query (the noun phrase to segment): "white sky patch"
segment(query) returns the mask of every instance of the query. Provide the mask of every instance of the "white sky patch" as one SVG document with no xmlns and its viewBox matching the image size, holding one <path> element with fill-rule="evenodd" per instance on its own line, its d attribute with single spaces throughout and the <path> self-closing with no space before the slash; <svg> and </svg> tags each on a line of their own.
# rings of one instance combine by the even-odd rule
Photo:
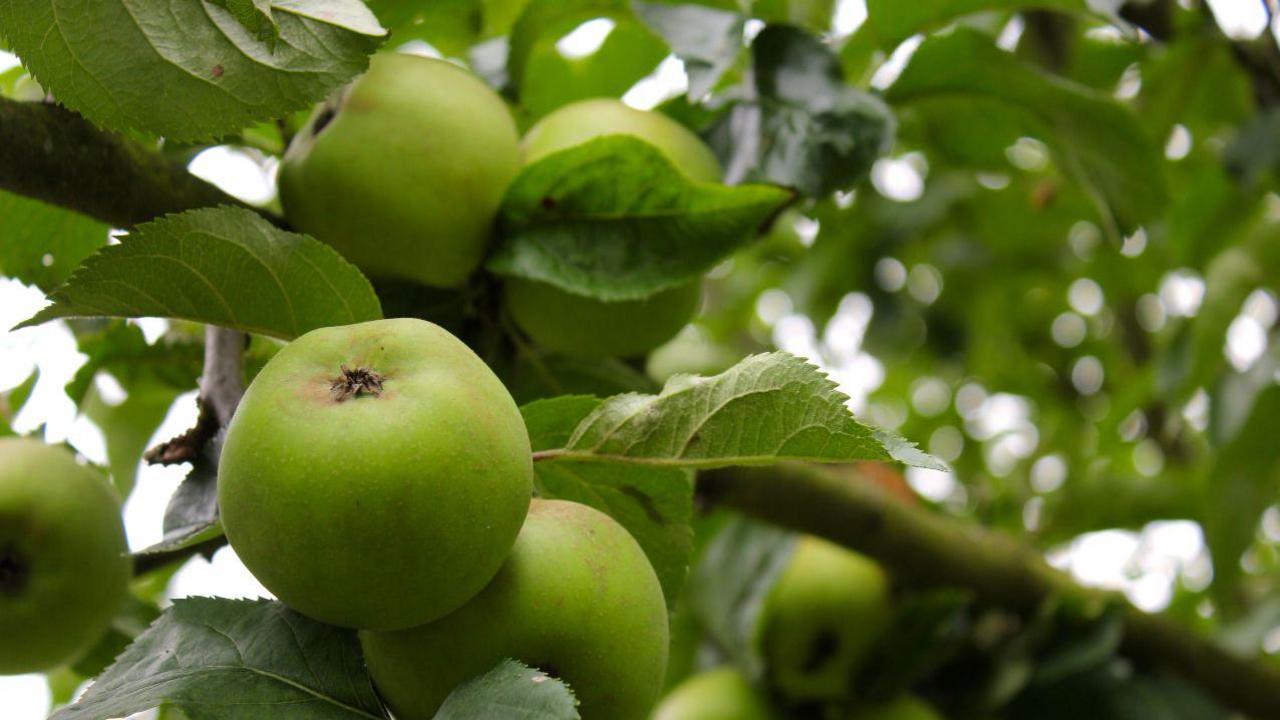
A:
<svg viewBox="0 0 1280 720">
<path fill-rule="evenodd" d="M 833 32 L 836 37 L 843 37 L 853 34 L 867 20 L 867 10 L 865 0 L 839 0 L 833 17 Z"/>
<path fill-rule="evenodd" d="M 881 158 L 874 163 L 871 173 L 872 184 L 880 194 L 893 200 L 901 202 L 910 202 L 918 199 L 923 195 L 925 178 L 928 168 L 927 163 L 920 153 L 909 153 L 899 158 Z"/>
<path fill-rule="evenodd" d="M 1267 28 L 1267 14 L 1262 0 L 1208 0 L 1208 4 L 1224 33 L 1233 39 L 1250 40 L 1259 36 Z"/>
<path fill-rule="evenodd" d="M 596 18 L 582 23 L 573 30 L 559 39 L 556 43 L 557 52 L 567 59 L 574 60 L 588 57 L 596 53 L 603 45 L 616 26 L 616 22 L 608 18 Z"/>
<path fill-rule="evenodd" d="M 629 106 L 643 110 L 651 110 L 666 100 L 688 92 L 688 76 L 681 61 L 673 55 L 669 55 L 658 64 L 654 72 L 636 82 L 622 97 L 622 101 Z"/>
<path fill-rule="evenodd" d="M 884 63 L 876 70 L 870 81 L 872 87 L 879 90 L 884 90 L 893 84 L 899 76 L 909 60 L 924 39 L 923 35 L 917 34 L 901 43 Z"/>
<path fill-rule="evenodd" d="M 0 696 L 3 700 L 5 716 L 8 720 L 45 720 L 51 708 L 49 689 L 43 675 L 30 674 L 14 676 L 0 676 Z"/>
<path fill-rule="evenodd" d="M 242 151 L 226 146 L 218 146 L 207 149 L 195 157 L 187 167 L 191 173 L 217 186 L 226 192 L 249 203 L 261 205 L 273 199 L 275 195 L 274 166 L 274 159 L 268 164 L 262 164 Z"/>
<path fill-rule="evenodd" d="M 20 61 L 17 56 L 11 53 L 0 50 L 0 72 L 3 72 L 19 65 Z"/>
</svg>

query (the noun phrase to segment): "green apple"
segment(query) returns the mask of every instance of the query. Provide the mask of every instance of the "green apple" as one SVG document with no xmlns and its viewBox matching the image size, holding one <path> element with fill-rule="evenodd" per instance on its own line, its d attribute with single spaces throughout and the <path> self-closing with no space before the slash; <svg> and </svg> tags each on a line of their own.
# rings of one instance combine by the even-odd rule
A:
<svg viewBox="0 0 1280 720">
<path fill-rule="evenodd" d="M 627 357 L 640 355 L 662 344 L 676 334 L 697 311 L 702 293 L 697 282 L 673 288 L 636 301 L 605 302 L 572 294 L 545 283 L 512 277 L 506 284 L 507 307 L 518 326 L 542 347 L 559 354 L 588 358 Z"/>
<path fill-rule="evenodd" d="M 887 703 L 862 708 L 853 716 L 853 720 L 943 720 L 941 716 L 928 705 L 918 698 L 908 695 L 903 695 Z"/>
<path fill-rule="evenodd" d="M 488 245 L 497 211 L 506 187 L 519 169 L 518 132 L 503 100 L 474 74 L 448 62 L 403 54 L 388 53 L 375 56 L 367 73 L 316 112 L 290 144 L 279 169 L 279 193 L 287 218 L 296 228 L 330 244 L 371 276 L 404 278 L 439 287 L 459 286 L 479 264 Z"/>
<path fill-rule="evenodd" d="M 394 319 L 315 330 L 293 341 L 267 363 L 248 389 L 229 426 L 220 462 L 218 485 L 222 523 L 232 547 L 259 581 L 288 605 L 318 620 L 345 627 L 391 629 L 420 625 L 451 612 L 481 590 L 503 563 L 527 513 L 533 487 L 529 438 L 518 408 L 500 381 L 467 346 L 439 326 L 417 319 Z"/>
<path fill-rule="evenodd" d="M 763 694 L 756 688 L 737 670 L 729 667 L 722 667 L 693 676 L 680 684 L 665 697 L 652 716 L 651 720 L 773 720 L 776 716 Z"/>
<path fill-rule="evenodd" d="M 545 283 L 519 278 L 507 281 L 506 304 L 517 325 L 541 346 L 562 354 L 583 357 L 625 357 L 643 354 L 673 337 L 697 311 L 702 289 L 697 281 L 635 301 L 606 302 L 570 293 Z M 617 134 L 631 135 L 655 146 L 682 172 L 694 180 L 713 182 L 721 179 L 721 169 L 715 155 L 696 135 L 677 122 L 661 114 L 633 109 L 614 99 L 599 98 L 569 104 L 545 116 L 528 131 L 521 143 L 525 162 L 530 164 L 552 153 L 569 148 L 598 137 Z"/>
<path fill-rule="evenodd" d="M 596 138 L 609 135 L 629 135 L 649 143 L 661 151 L 676 168 L 695 181 L 714 182 L 721 180 L 722 171 L 717 158 L 711 150 L 698 136 L 676 121 L 660 113 L 638 110 L 612 98 L 595 98 L 568 104 L 546 115 L 527 131 L 520 144 L 525 164 L 530 164 L 550 154 L 576 146 Z"/>
<path fill-rule="evenodd" d="M 583 720 L 636 720 L 646 717 L 661 692 L 668 650 L 668 620 L 662 588 L 643 551 L 627 531 L 610 517 L 584 505 L 556 500 L 534 500 L 525 524 L 507 562 L 489 586 L 455 613 L 424 626 L 398 632 L 361 632 L 366 663 L 378 689 L 399 720 L 429 720 L 456 685 L 489 670 L 505 658 L 513 658 L 565 681 L 577 695 Z"/>
<path fill-rule="evenodd" d="M 861 663 L 890 614 L 889 586 L 885 573 L 873 560 L 810 535 L 798 539 L 793 555 L 766 599 L 761 612 L 761 641 L 769 679 L 782 694 L 794 701 L 833 700 L 846 697 Z"/>
<path fill-rule="evenodd" d="M 102 636 L 125 597 L 132 569 L 120 514 L 120 502 L 111 486 L 97 472 L 78 464 L 69 451 L 27 438 L 4 438 L 0 440 L 0 674 L 20 674 L 45 670 L 74 660 Z"/>
</svg>

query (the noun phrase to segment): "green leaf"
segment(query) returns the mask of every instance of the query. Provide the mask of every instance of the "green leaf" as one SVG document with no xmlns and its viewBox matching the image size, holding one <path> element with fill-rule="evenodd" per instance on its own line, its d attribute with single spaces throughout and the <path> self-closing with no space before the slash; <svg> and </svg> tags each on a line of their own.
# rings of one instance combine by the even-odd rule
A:
<svg viewBox="0 0 1280 720">
<path fill-rule="evenodd" d="M 457 687 L 447 698 L 435 715 L 433 720 L 484 720 L 497 717 L 494 712 L 500 707 L 502 720 L 576 720 L 580 717 L 572 691 L 565 683 L 513 660 L 505 660 L 492 670 Z"/>
<path fill-rule="evenodd" d="M 317 623 L 276 602 L 194 598 L 178 600 L 106 670 L 77 703 L 56 712 L 51 720 L 98 720 L 129 715 L 171 703 L 195 717 L 225 720 L 258 720 L 287 712 L 289 717 L 319 720 L 382 720 L 385 716 L 364 667 L 356 632 Z"/>
<path fill-rule="evenodd" d="M 1043 139 L 1051 146 L 1064 169 L 1095 194 L 1104 218 L 1112 221 L 1117 231 L 1127 233 L 1156 217 L 1168 201 L 1162 156 L 1143 131 L 1133 114 L 1108 96 L 1042 72 L 994 46 L 992 39 L 974 30 L 957 29 L 948 34 L 929 38 L 919 47 L 896 82 L 888 90 L 889 101 L 906 106 L 918 101 L 942 98 L 968 98 L 996 100 L 1014 110 L 1022 111 L 1037 122 Z"/>
<path fill-rule="evenodd" d="M 540 40 L 544 38 L 559 38 L 584 21 L 600 17 L 625 18 L 630 14 L 625 0 L 530 0 L 511 29 L 507 59 L 507 73 L 511 87 L 518 88 L 522 87 L 530 58 Z"/>
<path fill-rule="evenodd" d="M 190 211 L 141 225 L 120 244 L 106 248 L 87 259 L 65 284 L 49 295 L 54 303 L 18 327 L 27 327 L 58 318 L 93 316 L 126 317 L 157 316 L 197 321 L 287 339 L 316 328 L 378 319 L 381 315 L 378 299 L 365 277 L 333 249 L 309 237 L 279 230 L 250 210 L 224 207 Z"/>
<path fill-rule="evenodd" d="M 692 551 L 693 479 L 689 471 L 677 468 L 630 467 L 587 459 L 579 461 L 569 460 L 535 462 L 536 488 L 540 496 L 568 500 L 588 505 L 613 517 L 631 533 L 648 557 L 663 587 L 668 607 L 672 607 L 684 581 Z M 582 420 L 603 403 L 599 399 L 582 396 L 566 396 L 524 405 L 522 410 L 535 452 L 563 447 Z"/>
<path fill-rule="evenodd" d="M 900 0 L 866 0 L 867 18 L 863 27 L 873 33 L 883 48 L 890 49 L 914 34 L 934 30 L 965 15 L 991 10 L 1010 11 L 1033 9 L 1043 9 L 1085 13 L 1090 12 L 1088 0 L 931 0 L 927 2 L 904 2 Z"/>
<path fill-rule="evenodd" d="M 87 653 L 79 658 L 72 667 L 76 674 L 85 678 L 95 677 L 114 662 L 133 640 L 147 629 L 161 614 L 160 610 L 155 606 L 138 598 L 131 594 L 127 594 L 123 606 L 112 620 L 108 630 Z"/>
<path fill-rule="evenodd" d="M 37 287 L 46 292 L 63 282 L 75 267 L 95 250 L 107 244 L 109 227 L 80 214 L 20 196 L 0 191 L 0 274 Z"/>
<path fill-rule="evenodd" d="M 106 443 L 108 466 L 113 484 L 121 497 L 127 497 L 133 488 L 139 463 L 150 439 L 165 418 L 178 394 L 176 389 L 157 382 L 135 384 L 128 389 L 128 398 L 116 405 L 108 405 L 96 391 L 92 390 L 79 409 L 101 430 Z"/>
<path fill-rule="evenodd" d="M 165 511 L 162 524 L 163 534 L 161 541 L 138 552 L 138 556 L 170 552 L 194 546 L 221 536 L 223 532 L 217 501 L 217 480 L 218 464 L 225 435 L 220 434 L 202 448 L 198 456 L 191 462 L 192 468 L 171 497 Z"/>
<path fill-rule="evenodd" d="M 780 352 L 750 356 L 726 372 L 713 377 L 675 376 L 658 395 L 621 395 L 605 401 L 585 417 L 562 448 L 545 453 L 552 459 L 595 460 L 652 467 L 699 469 L 741 465 L 764 465 L 781 461 L 840 462 L 856 460 L 893 460 L 923 467 L 946 470 L 946 465 L 892 435 L 874 430 L 857 421 L 846 406 L 847 399 L 822 372 L 799 357 Z"/>
<path fill-rule="evenodd" d="M 494 272 L 546 282 L 573 293 L 610 301 L 638 299 L 692 280 L 756 236 L 761 228 L 793 198 L 782 188 L 754 185 L 730 187 L 687 180 L 654 146 L 629 136 L 608 136 L 551 155 L 524 169 L 508 190 L 500 212 L 504 241 L 487 266 Z"/>
<path fill-rule="evenodd" d="M 742 14 L 691 4 L 674 4 L 633 0 L 632 5 L 635 14 L 665 40 L 673 52 L 684 64 L 688 79 L 687 97 L 694 101 L 701 98 L 710 91 L 743 51 L 742 38 L 746 18 Z"/>
<path fill-rule="evenodd" d="M 879 98 L 845 84 L 839 59 L 824 42 L 797 27 L 771 24 L 758 35 L 752 45 L 755 99 L 735 105 L 709 134 L 723 158 L 731 179 L 739 177 L 758 179 L 792 187 L 808 197 L 820 197 L 833 191 L 852 188 L 867 177 L 875 160 L 886 153 L 892 145 L 896 127 L 895 117 Z"/>
<path fill-rule="evenodd" d="M 384 30 L 360 0 L 231 0 L 225 4 L 236 12 L 199 0 L 7 0 L 0 4 L 0 33 L 40 83 L 67 105 L 97 124 L 113 130 L 140 130 L 178 140 L 200 140 L 233 133 L 248 125 L 308 107 L 362 71 Z"/>
<path fill-rule="evenodd" d="M 368 0 L 368 6 L 376 15 L 380 23 L 389 30 L 396 45 L 415 39 L 424 40 L 444 54 L 450 56 L 460 56 L 480 39 L 482 27 L 482 1 L 476 0 Z"/>
</svg>

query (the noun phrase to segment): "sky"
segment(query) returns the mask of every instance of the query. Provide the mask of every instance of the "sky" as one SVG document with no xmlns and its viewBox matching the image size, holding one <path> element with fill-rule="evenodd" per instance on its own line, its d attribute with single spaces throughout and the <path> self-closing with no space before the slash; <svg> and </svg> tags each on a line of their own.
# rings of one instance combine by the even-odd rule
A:
<svg viewBox="0 0 1280 720">
<path fill-rule="evenodd" d="M 1083 582 L 1122 591 L 1140 608 L 1155 611 L 1168 605 L 1176 582 L 1208 582 L 1211 574 L 1200 529 L 1193 521 L 1154 522 L 1140 532 L 1108 531 L 1088 534 L 1051 553 L 1048 560 Z M 0 391 L 17 386 L 37 367 L 42 374 L 31 399 L 14 424 L 18 432 L 29 432 L 43 424 L 48 442 L 68 442 L 91 462 L 106 463 L 102 433 L 86 418 L 76 416 L 76 407 L 61 389 L 84 361 L 67 326 L 57 322 L 0 335 Z M 809 318 L 791 311 L 790 301 L 782 291 L 767 291 L 757 307 L 761 317 L 773 326 L 776 345 L 822 364 L 850 397 L 853 410 L 867 413 L 866 398 L 880 384 L 884 371 L 877 360 L 860 349 L 861 337 L 875 309 L 861 293 L 849 294 L 820 338 Z M 922 378 L 913 389 L 912 406 L 918 413 L 955 404 L 965 418 L 964 432 L 935 433 L 925 447 L 945 458 L 968 438 L 1002 438 L 988 447 L 988 463 L 1011 463 L 1034 454 L 1035 438 L 1027 399 L 988 391 L 971 383 L 954 392 L 932 378 Z M 163 510 L 187 468 L 143 466 L 123 512 L 129 544 L 135 551 L 160 540 Z M 227 547 L 210 562 L 194 558 L 174 577 L 167 594 L 170 599 L 189 596 L 270 597 Z M 274 169 L 230 148 L 213 148 L 196 157 L 191 171 L 250 202 L 266 202 L 274 193 Z M 7 720 L 41 720 L 50 712 L 47 686 L 42 675 L 0 677 L 0 702 Z M 918 198 L 928 177 L 924 159 L 911 154 L 878 162 L 871 179 L 877 191 L 898 201 Z M 670 56 L 623 97 L 627 103 L 645 110 L 684 90 L 687 80 L 681 62 Z M 1261 353 L 1257 338 L 1265 336 L 1262 318 L 1275 323 L 1275 301 L 1263 297 L 1255 313 L 1242 312 L 1224 350 L 1237 366 Z M 888 257 L 877 268 L 877 279 L 887 288 L 899 288 L 927 301 L 943 292 L 937 271 L 925 266 L 907 267 Z M 1208 0 L 1225 32 L 1236 38 L 1252 38 L 1266 30 L 1267 17 L 1260 0 Z M 33 314 L 45 303 L 39 290 L 0 278 L 0 328 L 9 328 Z M 1203 294 L 1203 282 L 1195 277 L 1174 276 L 1163 282 L 1157 297 L 1159 313 L 1193 314 Z M 912 469 L 907 479 L 918 492 L 936 502 L 964 502 L 963 487 L 946 473 Z M 594 53 L 614 26 L 610 20 L 585 22 L 557 44 L 565 56 L 582 57 Z M 194 392 L 180 397 L 151 441 L 153 445 L 191 427 L 196 415 Z M 1033 464 L 1033 483 L 1049 492 L 1062 483 L 1065 471 L 1060 459 L 1044 455 Z M 871 80 L 877 89 L 889 86 L 918 44 L 919 38 L 906 41 Z M 835 23 L 839 34 L 850 34 L 866 17 L 864 0 L 839 0 Z M 1078 318 L 1095 305 L 1088 284 L 1072 289 L 1071 303 Z M 109 376 L 98 379 L 97 388 L 107 401 L 123 402 L 125 393 Z M 1070 316 L 1054 321 L 1054 339 L 1069 342 L 1077 324 Z M 145 319 L 137 322 L 152 342 L 168 327 L 162 319 Z M 1078 365 L 1072 379 L 1088 383 L 1100 381 L 1092 364 Z M 18 63 L 14 57 L 0 51 L 0 72 Z M 1000 41 L 1014 43 L 1020 28 L 1012 23 Z M 1035 525 L 1035 501 L 1023 511 L 1029 528 Z M 891 411 L 876 409 L 889 415 L 870 419 L 892 427 Z M 811 239 L 817 227 L 799 227 L 800 234 Z M 1180 142 L 1175 136 L 1169 146 L 1177 153 Z M 1024 148 L 1034 162 L 1035 146 Z M 1280 37 L 1280 19 L 1271 28 Z M 1280 651 L 1280 635 L 1272 643 Z"/>
</svg>

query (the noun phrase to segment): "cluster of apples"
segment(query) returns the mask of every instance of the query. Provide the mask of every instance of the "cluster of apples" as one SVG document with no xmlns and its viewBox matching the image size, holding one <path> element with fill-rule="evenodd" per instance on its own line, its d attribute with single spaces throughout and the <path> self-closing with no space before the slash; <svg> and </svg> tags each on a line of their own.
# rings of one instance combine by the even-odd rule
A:
<svg viewBox="0 0 1280 720">
<path fill-rule="evenodd" d="M 399 720 L 428 720 L 457 685 L 511 657 L 565 681 L 574 689 L 584 718 L 643 719 L 660 694 L 669 649 L 666 603 L 656 574 L 633 537 L 609 516 L 579 503 L 532 498 L 532 458 L 528 433 L 516 404 L 497 376 L 461 341 L 435 324 L 415 319 L 392 319 L 311 331 L 281 349 L 254 378 L 229 425 L 219 467 L 218 496 L 223 526 L 232 547 L 260 582 L 286 604 L 319 621 L 359 630 L 367 666 L 380 693 Z"/>
<path fill-rule="evenodd" d="M 907 694 L 886 703 L 851 703 L 854 681 L 879 633 L 892 617 L 889 583 L 883 570 L 871 559 L 813 536 L 800 537 L 791 559 L 767 595 L 758 620 L 759 643 L 765 663 L 764 676 L 754 685 L 738 668 L 724 666 L 696 674 L 673 688 L 656 708 L 652 720 L 778 720 L 785 716 L 782 707 L 830 707 L 841 720 L 941 720 L 925 702 Z"/>
<path fill-rule="evenodd" d="M 293 226 L 333 246 L 371 277 L 401 279 L 441 288 L 458 287 L 476 270 L 489 247 L 497 213 L 505 191 L 522 166 L 600 136 L 626 133 L 656 146 L 677 169 L 694 181 L 719 181 L 722 171 L 714 154 L 694 133 L 664 115 L 633 109 L 614 99 L 592 99 L 566 105 L 541 119 L 520 139 L 516 124 L 501 97 L 471 72 L 448 62 L 404 54 L 375 55 L 367 73 L 316 111 L 290 144 L 281 164 L 278 185 L 286 215 Z M 591 358 L 636 356 L 670 339 L 696 313 L 701 297 L 700 283 L 693 282 L 636 300 L 607 302 L 573 294 L 546 283 L 516 278 L 505 282 L 505 305 L 518 327 L 539 345 L 561 354 Z"/>
<path fill-rule="evenodd" d="M 0 438 L 0 674 L 20 674 L 48 670 L 77 659 L 104 634 L 126 595 L 131 572 L 118 497 L 103 475 L 78 463 L 71 451 L 29 438 Z"/>
</svg>

